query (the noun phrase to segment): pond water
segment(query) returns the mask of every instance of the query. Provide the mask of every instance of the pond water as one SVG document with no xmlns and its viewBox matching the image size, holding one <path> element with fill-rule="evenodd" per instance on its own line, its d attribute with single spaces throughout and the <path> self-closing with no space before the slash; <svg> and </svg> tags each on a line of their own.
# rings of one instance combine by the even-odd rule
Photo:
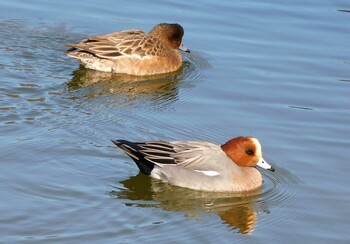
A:
<svg viewBox="0 0 350 244">
<path fill-rule="evenodd" d="M 7 243 L 21 241 L 37 243 L 106 243 L 133 242 L 152 243 L 156 242 L 183 243 L 197 242 L 208 243 L 242 241 L 250 243 L 285 242 L 346 243 L 350 242 L 350 233 L 346 227 L 350 224 L 349 154 L 350 149 L 350 3 L 332 0 L 283 2 L 279 1 L 186 1 L 182 0 L 168 1 L 39 1 L 3 0 L 0 4 L 0 131 L 1 137 L 0 160 L 0 242 Z M 110 139 L 145 140 L 207 140 L 221 144 L 238 135 L 255 136 L 261 141 L 265 159 L 276 168 L 276 173 L 263 172 L 264 186 L 254 193 L 243 195 L 205 193 L 171 186 L 137 173 L 138 169 L 128 157 L 112 145 Z M 159 22 L 178 22 L 185 28 L 184 44 L 193 52 L 184 55 L 184 65 L 178 72 L 144 79 L 96 72 L 80 68 L 77 61 L 64 56 L 65 43 L 76 42 L 87 36 L 135 28 L 149 30 Z"/>
</svg>

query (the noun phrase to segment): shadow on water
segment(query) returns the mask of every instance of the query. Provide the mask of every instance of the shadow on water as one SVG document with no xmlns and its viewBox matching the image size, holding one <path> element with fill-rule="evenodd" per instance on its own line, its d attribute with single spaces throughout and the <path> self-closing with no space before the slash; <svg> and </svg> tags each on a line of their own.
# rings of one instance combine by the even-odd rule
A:
<svg viewBox="0 0 350 244">
<path fill-rule="evenodd" d="M 340 9 L 336 11 L 341 12 L 350 13 L 350 10 Z"/>
<path fill-rule="evenodd" d="M 81 66 L 72 73 L 72 78 L 67 84 L 67 92 L 64 96 L 68 99 L 86 99 L 101 98 L 99 102 L 110 104 L 118 105 L 120 108 L 147 104 L 151 103 L 152 107 L 157 106 L 162 107 L 178 99 L 180 88 L 186 89 L 194 87 L 196 83 L 204 79 L 205 70 L 211 67 L 210 63 L 200 54 L 195 51 L 189 55 L 184 56 L 183 66 L 177 71 L 170 73 L 146 76 L 135 76 L 131 75 L 105 72 L 87 69 Z"/>
<path fill-rule="evenodd" d="M 169 74 L 165 74 L 148 76 L 135 76 L 124 74 L 119 74 L 103 72 L 87 69 L 82 66 L 73 72 L 73 78 L 67 85 L 70 98 L 79 98 L 83 97 L 88 98 L 92 98 L 104 95 L 113 94 L 124 94 L 129 99 L 134 99 L 139 95 L 143 96 L 147 95 L 149 99 L 158 99 L 171 100 L 176 98 L 178 93 L 178 83 L 184 79 L 183 69 L 185 71 L 189 64 L 185 63 L 183 68 L 175 72 Z"/>
<path fill-rule="evenodd" d="M 254 230 L 257 222 L 258 214 L 269 212 L 266 204 L 259 204 L 259 198 L 261 193 L 261 189 L 252 192 L 239 194 L 227 193 L 204 192 L 173 186 L 139 173 L 137 176 L 133 176 L 126 180 L 120 182 L 125 188 L 115 187 L 109 194 L 114 197 L 125 200 L 125 205 L 132 207 L 149 207 L 160 208 L 166 211 L 184 212 L 186 217 L 192 218 L 201 221 L 201 216 L 215 213 L 222 220 L 223 224 L 227 225 L 232 231 L 244 234 L 251 234 Z"/>
<path fill-rule="evenodd" d="M 295 200 L 296 188 L 302 183 L 299 179 L 288 171 L 282 168 L 276 168 L 276 172 L 272 173 L 266 172 L 263 173 L 264 182 L 262 187 L 253 191 L 240 193 L 222 192 L 209 192 L 197 191 L 167 184 L 140 173 L 120 182 L 124 187 L 115 186 L 113 190 L 108 193 L 113 197 L 124 200 L 124 204 L 130 207 L 153 208 L 160 208 L 166 211 L 183 212 L 185 216 L 200 221 L 202 216 L 215 214 L 220 218 L 223 224 L 228 226 L 233 233 L 252 234 L 257 225 L 260 216 L 270 213 L 269 206 L 278 205 Z M 285 185 L 280 188 L 279 185 Z"/>
</svg>

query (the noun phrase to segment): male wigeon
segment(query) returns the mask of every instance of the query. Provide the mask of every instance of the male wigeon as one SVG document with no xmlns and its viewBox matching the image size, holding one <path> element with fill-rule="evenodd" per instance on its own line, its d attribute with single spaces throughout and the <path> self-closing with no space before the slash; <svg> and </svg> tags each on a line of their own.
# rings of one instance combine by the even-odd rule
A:
<svg viewBox="0 0 350 244">
<path fill-rule="evenodd" d="M 116 140 L 112 142 L 134 160 L 141 172 L 145 174 L 173 185 L 204 191 L 225 192 L 223 191 L 238 192 L 249 191 L 259 188 L 262 184 L 262 177 L 260 173 L 254 166 L 259 166 L 272 171 L 276 170 L 263 159 L 261 145 L 257 139 L 253 137 L 242 137 L 242 136 L 230 140 L 224 144 L 220 145 L 204 141 L 178 141 L 166 142 L 162 141 L 146 142 L 131 142 L 124 140 Z"/>
<path fill-rule="evenodd" d="M 182 38 L 184 34 L 184 30 L 182 26 L 178 24 L 172 24 L 162 23 L 155 26 L 149 33 L 139 30 L 127 30 L 100 36 L 92 36 L 87 38 L 76 44 L 66 44 L 66 46 L 71 47 L 65 54 L 69 56 L 78 59 L 81 64 L 87 68 L 107 72 L 124 73 L 134 75 L 151 75 L 172 72 L 178 70 L 182 64 L 182 57 L 177 49 L 189 52 L 182 43 Z"/>
</svg>

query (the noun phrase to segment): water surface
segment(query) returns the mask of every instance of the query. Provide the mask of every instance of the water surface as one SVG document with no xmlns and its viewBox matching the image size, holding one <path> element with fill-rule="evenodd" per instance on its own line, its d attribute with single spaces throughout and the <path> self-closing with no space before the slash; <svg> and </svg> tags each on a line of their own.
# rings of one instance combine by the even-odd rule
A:
<svg viewBox="0 0 350 244">
<path fill-rule="evenodd" d="M 182 1 L 105 1 L 55 2 L 7 0 L 0 2 L 0 131 L 1 135 L 0 164 L 1 196 L 0 209 L 0 225 L 1 241 L 7 243 L 15 241 L 72 243 L 161 242 L 199 242 L 208 243 L 242 241 L 252 243 L 275 242 L 297 242 L 314 243 L 348 242 L 350 238 L 348 230 L 350 194 L 349 186 L 350 106 L 350 28 L 350 5 L 336 1 L 330 1 L 281 3 L 277 1 L 194 2 Z M 277 168 L 275 173 L 263 172 L 264 184 L 261 189 L 246 195 L 204 193 L 167 185 L 139 174 L 135 165 L 126 155 L 114 148 L 109 139 L 148 140 L 207 140 L 222 144 L 238 134 L 258 137 L 263 146 L 264 158 Z M 78 63 L 64 55 L 65 43 L 75 42 L 87 36 L 134 28 L 149 30 L 159 22 L 178 22 L 185 27 L 184 43 L 193 52 L 184 55 L 185 62 L 180 70 L 171 74 L 144 79 L 96 72 L 79 67 Z"/>
</svg>

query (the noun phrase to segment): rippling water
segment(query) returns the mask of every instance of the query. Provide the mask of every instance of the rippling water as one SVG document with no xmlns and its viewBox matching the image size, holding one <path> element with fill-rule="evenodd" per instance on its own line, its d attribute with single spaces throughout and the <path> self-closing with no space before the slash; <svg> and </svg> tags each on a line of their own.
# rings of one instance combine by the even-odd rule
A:
<svg viewBox="0 0 350 244">
<path fill-rule="evenodd" d="M 0 224 L 1 242 L 21 241 L 70 243 L 75 242 L 202 242 L 206 243 L 242 241 L 254 243 L 269 242 L 349 242 L 350 236 L 346 228 L 349 224 L 348 208 L 350 201 L 348 184 L 350 133 L 350 51 L 350 4 L 324 0 L 316 2 L 294 1 L 288 4 L 275 1 L 210 2 L 166 1 L 121 1 L 117 3 L 106 0 L 102 1 L 54 2 L 7 0 L 0 2 L 0 128 L 1 138 L 0 161 L 1 198 L 0 207 Z M 277 168 L 275 173 L 263 172 L 264 182 L 262 189 L 247 194 L 205 193 L 168 185 L 140 174 L 132 161 L 120 151 L 114 148 L 109 139 L 148 140 L 206 140 L 222 143 L 238 135 L 251 135 L 259 138 L 263 146 L 264 158 Z M 184 65 L 180 70 L 171 74 L 140 78 L 123 75 L 114 75 L 83 69 L 76 61 L 64 56 L 64 44 L 75 42 L 89 35 L 101 34 L 131 28 L 150 29 L 159 22 L 179 22 L 185 27 L 184 43 L 193 52 L 184 55 Z"/>
</svg>

